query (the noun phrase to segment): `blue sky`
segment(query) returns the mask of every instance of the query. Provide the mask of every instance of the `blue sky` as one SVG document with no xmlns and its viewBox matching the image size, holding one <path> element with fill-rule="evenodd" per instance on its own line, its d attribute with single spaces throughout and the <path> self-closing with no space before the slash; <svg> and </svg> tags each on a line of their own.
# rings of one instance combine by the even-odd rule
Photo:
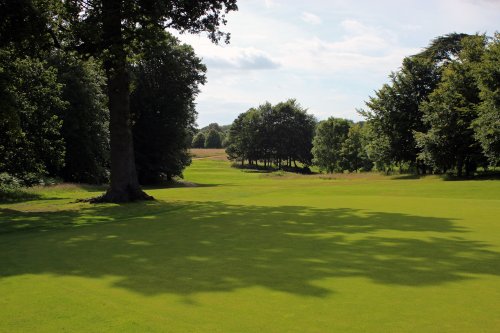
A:
<svg viewBox="0 0 500 333">
<path fill-rule="evenodd" d="M 491 35 L 500 29 L 500 0 L 402 0 L 354 1 L 326 0 L 298 1 L 293 0 L 239 0 L 239 11 L 228 14 L 228 23 L 224 30 L 231 33 L 231 43 L 227 45 L 214 45 L 204 36 L 189 35 L 185 34 L 179 36 L 182 41 L 192 45 L 209 69 L 207 75 L 208 81 L 197 98 L 198 126 L 204 126 L 212 122 L 228 125 L 239 114 L 266 101 L 274 103 L 293 97 L 320 120 L 331 116 L 361 120 L 355 109 L 364 107 L 364 101 L 386 82 L 391 71 L 397 70 L 405 56 L 415 54 L 429 43 L 434 37 L 453 32 L 484 33 Z"/>
</svg>

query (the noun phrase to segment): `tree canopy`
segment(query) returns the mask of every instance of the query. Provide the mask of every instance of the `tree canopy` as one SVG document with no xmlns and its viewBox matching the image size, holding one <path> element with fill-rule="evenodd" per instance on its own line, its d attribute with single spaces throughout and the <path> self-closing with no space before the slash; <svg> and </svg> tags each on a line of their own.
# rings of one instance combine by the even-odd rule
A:
<svg viewBox="0 0 500 333">
<path fill-rule="evenodd" d="M 368 109 L 360 112 L 368 122 L 368 134 L 371 138 L 366 150 L 379 168 L 390 168 L 393 164 L 401 166 L 405 164 L 411 169 L 424 173 L 429 170 L 436 172 L 456 171 L 459 176 L 464 171 L 468 175 L 475 171 L 477 166 L 486 165 L 486 157 L 492 166 L 498 164 L 499 121 L 498 100 L 495 96 L 498 89 L 498 70 L 500 63 L 498 55 L 498 33 L 493 40 L 483 35 L 468 35 L 455 33 L 436 38 L 420 53 L 405 59 L 400 70 L 390 76 L 391 82 L 383 86 L 367 103 Z"/>
<path fill-rule="evenodd" d="M 317 127 L 313 142 L 313 146 L 312 153 L 314 157 L 313 162 L 322 170 L 324 170 L 330 173 L 342 171 L 342 157 L 341 152 L 343 143 L 347 140 L 350 127 L 352 126 L 352 121 L 332 117 L 320 122 Z"/>
<path fill-rule="evenodd" d="M 188 33 L 206 33 L 213 42 L 229 41 L 229 34 L 221 31 L 220 27 L 226 23 L 225 16 L 228 12 L 237 10 L 236 0 L 199 1 L 161 0 L 78 0 L 62 2 L 55 0 L 23 0 L 18 3 L 3 0 L 0 4 L 3 17 L 0 27 L 1 45 L 17 43 L 19 48 L 30 49 L 28 38 L 48 49 L 59 48 L 78 52 L 81 56 L 93 56 L 102 61 L 107 81 L 107 93 L 110 116 L 110 188 L 99 200 L 121 202 L 152 198 L 141 190 L 136 170 L 131 123 L 132 119 L 130 109 L 130 61 L 142 55 L 147 45 L 162 42 L 165 27 Z"/>
<path fill-rule="evenodd" d="M 240 114 L 231 126 L 229 131 L 227 152 L 230 159 L 240 161 L 243 165 L 246 159 L 249 164 L 254 164 L 261 160 L 265 166 L 275 165 L 279 168 L 286 166 L 290 167 L 298 162 L 304 165 L 311 165 L 311 159 L 312 139 L 316 122 L 315 118 L 311 115 L 295 101 L 291 99 L 273 106 L 269 103 L 265 103 L 244 113 Z"/>
<path fill-rule="evenodd" d="M 196 113 L 194 100 L 199 92 L 199 85 L 205 83 L 205 67 L 190 46 L 181 43 L 171 35 L 166 33 L 163 39 L 146 47 L 141 58 L 137 62 L 133 63 L 131 71 L 134 88 L 131 95 L 131 110 L 134 123 L 132 128 L 136 162 L 139 180 L 140 184 L 150 184 L 157 183 L 163 180 L 169 180 L 176 176 L 182 176 L 182 171 L 191 161 L 188 151 L 191 142 L 191 136 L 195 123 Z"/>
</svg>

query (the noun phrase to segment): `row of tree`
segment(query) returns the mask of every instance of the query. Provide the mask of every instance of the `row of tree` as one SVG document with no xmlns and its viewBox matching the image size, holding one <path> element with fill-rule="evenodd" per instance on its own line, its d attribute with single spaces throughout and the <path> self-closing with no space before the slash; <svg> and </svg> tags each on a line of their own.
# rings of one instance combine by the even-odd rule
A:
<svg viewBox="0 0 500 333">
<path fill-rule="evenodd" d="M 437 38 L 421 53 L 404 59 L 401 69 L 390 76 L 390 83 L 384 85 L 367 103 L 368 109 L 360 111 L 366 118 L 369 129 L 369 137 L 367 151 L 379 169 L 386 169 L 392 166 L 407 167 L 421 173 L 432 172 L 455 172 L 459 175 L 468 175 L 475 171 L 478 166 L 498 165 L 500 161 L 500 35 L 496 34 L 493 38 L 479 35 L 451 34 Z"/>
<path fill-rule="evenodd" d="M 297 161 L 305 165 L 310 165 L 312 158 L 311 149 L 316 121 L 314 117 L 310 115 L 294 100 L 289 100 L 273 106 L 269 103 L 263 104 L 244 113 L 240 114 L 230 127 L 226 151 L 230 160 L 240 161 L 242 165 L 247 161 L 251 166 L 260 161 L 266 166 L 276 165 L 280 168 L 284 166 L 296 166 Z"/>
<path fill-rule="evenodd" d="M 92 57 L 84 58 L 73 52 L 57 49 L 47 49 L 37 44 L 23 46 L 15 43 L 2 40 L 0 57 L 0 173 L 6 173 L 20 180 L 25 185 L 34 185 L 45 177 L 56 177 L 70 182 L 100 183 L 109 182 L 110 164 L 110 140 L 108 99 L 106 95 L 107 84 L 101 61 Z M 184 45 L 171 35 L 165 33 L 154 42 L 145 44 L 141 53 L 127 66 L 133 88 L 130 95 L 130 109 L 132 121 L 132 132 L 138 178 L 141 184 L 150 184 L 182 174 L 182 170 L 191 162 L 188 151 L 195 125 L 196 116 L 194 99 L 199 91 L 198 86 L 205 82 L 205 68 L 190 46 Z"/>
<path fill-rule="evenodd" d="M 366 118 L 365 122 L 355 123 L 345 119 L 330 118 L 319 123 L 293 100 L 273 105 L 266 103 L 239 115 L 233 123 L 229 132 L 227 152 L 230 159 L 251 165 L 260 162 L 267 166 L 282 168 L 298 161 L 307 166 L 314 164 L 324 171 L 335 172 L 378 169 L 388 171 L 395 167 L 419 173 L 432 172 L 436 173 L 455 172 L 460 176 L 473 174 L 478 166 L 499 165 L 500 161 L 500 35 L 496 34 L 493 38 L 482 35 L 451 34 L 437 38 L 419 54 L 405 58 L 400 70 L 390 75 L 390 83 L 386 84 L 366 103 L 368 108 L 359 112 Z"/>
<path fill-rule="evenodd" d="M 316 165 L 322 170 L 328 172 L 356 171 L 360 170 L 367 171 L 371 170 L 373 165 L 366 151 L 368 135 L 364 123 L 355 123 L 349 120 L 337 118 L 332 118 L 319 122 L 295 101 L 292 99 L 273 106 L 269 103 L 263 104 L 244 113 L 240 114 L 230 127 L 226 151 L 230 160 L 237 162 L 241 165 L 247 163 L 251 167 L 258 167 L 260 163 L 263 167 L 303 171 L 307 171 L 311 165 Z"/>
</svg>

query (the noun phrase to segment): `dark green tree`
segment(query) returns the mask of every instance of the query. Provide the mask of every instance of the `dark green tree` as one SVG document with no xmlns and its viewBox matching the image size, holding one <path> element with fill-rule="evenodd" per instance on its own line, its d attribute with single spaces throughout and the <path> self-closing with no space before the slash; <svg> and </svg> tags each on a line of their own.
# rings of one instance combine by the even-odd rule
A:
<svg viewBox="0 0 500 333">
<path fill-rule="evenodd" d="M 266 121 L 266 117 L 264 117 L 264 121 L 270 130 L 274 153 L 277 164 L 279 168 L 284 163 L 290 168 L 297 160 L 307 166 L 312 164 L 312 153 L 311 155 L 312 143 L 316 122 L 315 118 L 307 113 L 296 100 L 290 99 L 286 101 L 279 103 L 272 108 L 272 116 L 270 122 Z"/>
<path fill-rule="evenodd" d="M 375 97 L 371 97 L 367 103 L 368 110 L 359 112 L 370 122 L 370 130 L 376 143 L 370 144 L 370 154 L 380 168 L 386 169 L 393 164 L 401 166 L 406 163 L 425 174 L 426 166 L 422 159 L 417 158 L 421 150 L 417 145 L 414 136 L 414 132 L 424 132 L 428 129 L 427 125 L 423 120 L 421 105 L 428 100 L 430 94 L 437 86 L 441 78 L 442 69 L 456 56 L 462 47 L 461 40 L 468 35 L 462 34 L 450 34 L 434 39 L 426 49 L 418 54 L 404 59 L 401 69 L 390 75 L 390 82 L 377 91 Z"/>
<path fill-rule="evenodd" d="M 107 108 L 107 99 L 104 91 L 105 85 L 105 77 L 99 63 L 93 59 L 83 60 L 71 54 L 57 52 L 50 57 L 49 61 L 57 70 L 58 82 L 62 84 L 62 98 L 68 103 L 66 108 L 61 110 L 57 115 L 62 121 L 61 134 L 65 143 L 65 153 L 64 166 L 59 173 L 65 181 L 91 183 L 102 183 L 108 181 L 109 173 L 109 112 Z"/>
<path fill-rule="evenodd" d="M 202 132 L 198 132 L 194 137 L 192 141 L 191 147 L 194 148 L 204 148 L 205 144 L 205 136 Z"/>
<path fill-rule="evenodd" d="M 221 137 L 218 131 L 214 129 L 210 129 L 207 134 L 205 140 L 205 145 L 204 143 L 205 148 L 221 148 L 222 144 Z"/>
<path fill-rule="evenodd" d="M 481 101 L 478 108 L 478 116 L 473 123 L 475 139 L 480 143 L 484 153 L 488 158 L 491 165 L 498 165 L 500 162 L 500 34 L 496 33 L 494 37 L 487 47 L 481 60 L 481 62 L 476 65 L 475 72 L 480 92 Z"/>
<path fill-rule="evenodd" d="M 211 41 L 229 40 L 229 35 L 220 31 L 220 27 L 226 23 L 225 16 L 228 12 L 237 10 L 236 0 L 205 0 L 201 1 L 161 0 L 78 0 L 61 2 L 57 0 L 21 0 L 18 8 L 9 1 L 3 0 L 0 4 L 9 10 L 0 26 L 0 42 L 10 42 L 4 33 L 8 32 L 17 35 L 14 27 L 26 25 L 21 31 L 23 35 L 33 34 L 32 40 L 48 41 L 49 46 L 76 51 L 85 56 L 93 55 L 102 61 L 107 79 L 107 91 L 110 116 L 110 165 L 111 169 L 109 190 L 97 201 L 124 202 L 152 198 L 141 190 L 136 170 L 131 124 L 132 120 L 130 110 L 130 62 L 143 52 L 145 45 L 162 40 L 166 28 L 183 32 L 196 33 L 207 32 Z M 22 41 L 20 34 L 15 40 Z"/>
<path fill-rule="evenodd" d="M 188 150 L 191 143 L 191 132 L 194 127 L 196 114 L 194 101 L 199 91 L 199 85 L 205 82 L 205 67 L 189 45 L 179 43 L 178 39 L 165 33 L 163 39 L 145 46 L 142 56 L 133 66 L 131 70 L 134 86 L 131 96 L 131 110 L 134 123 L 133 128 L 134 144 L 138 176 L 141 184 L 153 184 L 165 180 L 169 180 L 176 176 L 182 176 L 182 170 L 192 162 Z"/>
<path fill-rule="evenodd" d="M 260 158 L 265 158 L 267 150 L 269 147 L 266 141 L 267 137 L 264 131 L 263 114 L 270 111 L 273 106 L 269 103 L 265 103 L 256 108 L 252 108 L 238 117 L 231 127 L 230 137 L 232 141 L 229 147 L 228 154 L 231 158 L 240 160 L 243 165 L 246 159 L 250 165 L 255 164 Z M 233 144 L 237 147 L 231 147 Z"/>
<path fill-rule="evenodd" d="M 229 143 L 228 140 L 229 133 L 229 129 L 230 125 L 228 125 L 222 126 L 217 123 L 210 123 L 210 124 L 200 129 L 199 132 L 204 134 L 205 139 L 208 134 L 210 130 L 214 130 L 219 134 L 221 142 L 221 147 L 226 148 Z M 198 148 L 204 148 L 204 143 L 203 145 Z"/>
<path fill-rule="evenodd" d="M 63 139 L 60 133 L 62 122 L 57 115 L 62 113 L 67 104 L 63 100 L 61 95 L 62 85 L 57 82 L 57 71 L 45 62 L 31 57 L 18 57 L 15 50 L 4 48 L 0 50 L 0 157 L 0 172 L 6 172 L 23 180 L 27 185 L 31 185 L 41 177 L 46 175 L 55 176 L 63 165 L 65 148 Z"/>
<path fill-rule="evenodd" d="M 472 36 L 462 39 L 463 48 L 458 55 L 457 59 L 450 62 L 444 70 L 442 79 L 438 86 L 429 96 L 429 101 L 421 105 L 424 116 L 423 120 L 430 127 L 426 133 L 416 132 L 417 146 L 422 149 L 420 158 L 437 169 L 443 172 L 456 169 L 458 176 L 462 176 L 463 169 L 468 177 L 484 159 L 479 143 L 475 140 L 472 123 L 477 117 L 477 107 L 480 101 L 479 90 L 474 76 L 473 69 L 480 60 L 484 51 L 486 40 L 485 36 Z"/>
<path fill-rule="evenodd" d="M 228 140 L 228 144 L 225 150 L 228 156 L 228 159 L 234 161 L 240 161 L 243 166 L 246 157 L 247 145 L 246 139 L 243 134 L 245 130 L 245 119 L 247 116 L 247 112 L 240 114 L 233 122 L 229 131 Z"/>
</svg>

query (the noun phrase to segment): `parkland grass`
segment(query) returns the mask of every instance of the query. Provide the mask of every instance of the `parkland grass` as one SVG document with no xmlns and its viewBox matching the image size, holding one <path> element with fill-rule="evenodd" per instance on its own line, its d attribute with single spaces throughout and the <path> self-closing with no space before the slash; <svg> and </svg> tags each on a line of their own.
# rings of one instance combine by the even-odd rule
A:
<svg viewBox="0 0 500 333">
<path fill-rule="evenodd" d="M 195 159 L 185 173 L 186 182 L 197 186 L 150 189 L 157 201 L 122 205 L 77 203 L 77 199 L 96 196 L 103 188 L 62 185 L 33 191 L 33 199 L 0 205 L 0 332 L 337 332 L 499 332 L 500 325 L 500 180 L 444 181 L 436 177 L 417 179 L 396 179 L 373 174 L 351 176 L 302 176 L 234 169 L 223 159 L 209 154 Z"/>
</svg>

